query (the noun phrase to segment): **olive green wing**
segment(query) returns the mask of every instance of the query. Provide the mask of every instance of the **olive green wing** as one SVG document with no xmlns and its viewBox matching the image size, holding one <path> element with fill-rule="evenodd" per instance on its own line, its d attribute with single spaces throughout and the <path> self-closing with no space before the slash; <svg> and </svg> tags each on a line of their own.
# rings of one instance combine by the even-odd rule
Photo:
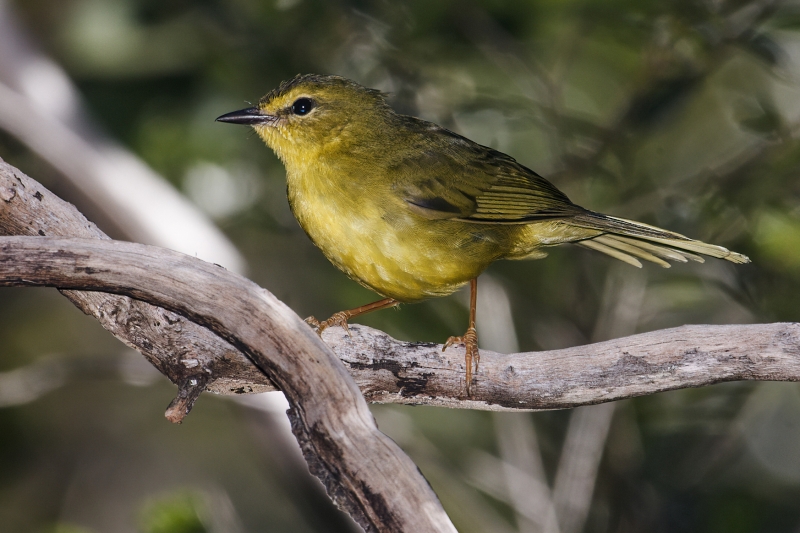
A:
<svg viewBox="0 0 800 533">
<path fill-rule="evenodd" d="M 477 223 L 521 224 L 544 219 L 569 217 L 584 212 L 548 181 L 506 154 L 478 144 L 441 127 L 420 121 L 426 128 L 409 147 L 404 156 L 392 166 L 391 173 L 395 177 L 394 186 L 411 210 L 429 219 L 454 219 Z"/>
<path fill-rule="evenodd" d="M 640 268 L 639 258 L 669 267 L 667 260 L 685 262 L 690 259 L 703 262 L 702 254 L 738 263 L 751 262 L 747 257 L 722 247 L 701 242 L 664 229 L 589 211 L 574 204 L 548 181 L 505 154 L 478 144 L 434 124 L 414 119 L 413 127 L 419 128 L 416 142 L 404 142 L 405 152 L 394 158 L 391 170 L 395 176 L 394 187 L 408 206 L 415 212 L 430 219 L 453 219 L 477 223 L 520 224 L 555 218 L 565 219 L 565 223 L 576 229 L 567 241 L 601 252 Z"/>
</svg>

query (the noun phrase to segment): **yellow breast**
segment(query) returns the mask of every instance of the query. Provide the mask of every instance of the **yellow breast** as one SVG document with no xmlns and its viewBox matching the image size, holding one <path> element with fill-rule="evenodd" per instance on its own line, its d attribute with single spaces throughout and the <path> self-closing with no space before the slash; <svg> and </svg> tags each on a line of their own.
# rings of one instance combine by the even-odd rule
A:
<svg viewBox="0 0 800 533">
<path fill-rule="evenodd" d="M 394 197 L 389 187 L 383 188 L 352 178 L 343 181 L 340 176 L 331 176 L 329 169 L 317 168 L 306 172 L 288 171 L 288 201 L 301 226 L 331 262 L 350 277 L 381 295 L 406 302 L 450 294 L 476 276 L 502 254 L 501 245 L 485 227 L 447 220 L 429 221 L 410 211 L 401 199 Z"/>
</svg>

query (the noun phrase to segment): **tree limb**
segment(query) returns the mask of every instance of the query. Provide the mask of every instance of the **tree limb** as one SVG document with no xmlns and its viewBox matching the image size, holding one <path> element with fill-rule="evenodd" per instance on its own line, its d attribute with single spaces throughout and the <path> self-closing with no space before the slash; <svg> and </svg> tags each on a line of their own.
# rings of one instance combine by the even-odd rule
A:
<svg viewBox="0 0 800 533">
<path fill-rule="evenodd" d="M 555 409 L 602 402 L 680 388 L 701 386 L 725 381 L 750 380 L 800 381 L 800 325 L 792 323 L 758 325 L 690 326 L 654 332 L 569 349 L 523 354 L 502 355 L 484 351 L 471 398 L 465 398 L 463 356 L 461 347 L 442 353 L 440 344 L 399 342 L 382 332 L 358 325 L 351 325 L 352 338 L 338 328 L 327 329 L 322 337 L 348 368 L 369 402 L 419 404 L 490 410 Z M 204 379 L 206 390 L 226 394 L 275 390 L 266 376 L 238 350 L 208 330 L 172 312 L 124 297 L 98 292 L 63 291 L 65 295 L 124 342 L 143 353 L 151 363 L 182 389 L 167 414 L 175 422 L 184 416 Z M 0 234 L 63 235 L 104 239 L 108 238 L 70 205 L 15 168 L 0 161 Z"/>
<path fill-rule="evenodd" d="M 348 367 L 369 402 L 420 404 L 491 410 L 538 410 L 568 408 L 611 401 L 664 391 L 739 380 L 778 381 L 800 381 L 800 323 L 775 323 L 750 325 L 691 325 L 651 332 L 567 349 L 505 355 L 483 351 L 470 398 L 465 398 L 463 349 L 441 351 L 441 345 L 429 343 L 409 343 L 396 341 L 382 332 L 351 324 L 352 339 L 337 328 L 325 332 L 324 339 Z"/>
<path fill-rule="evenodd" d="M 96 125 L 81 98 L 79 90 L 64 70 L 39 49 L 26 32 L 25 25 L 7 0 L 0 0 L 0 128 L 14 137 L 60 173 L 65 184 L 81 197 L 82 204 L 125 239 L 179 250 L 225 266 L 239 273 L 246 269 L 245 261 L 232 243 L 211 220 L 136 155 L 106 135 Z"/>
<path fill-rule="evenodd" d="M 151 305 L 122 296 L 96 292 L 61 291 L 69 300 L 85 313 L 94 317 L 107 330 L 124 343 L 143 354 L 147 360 L 179 387 L 179 393 L 167 413 L 168 419 L 177 423 L 188 413 L 198 389 L 190 384 L 194 381 L 204 382 L 206 390 L 223 394 L 236 394 L 277 390 L 268 378 L 241 352 L 207 329 L 191 322 L 179 315 Z M 58 236 L 103 239 L 109 238 L 72 205 L 62 200 L 39 183 L 0 159 L 0 235 Z"/>
<path fill-rule="evenodd" d="M 358 388 L 336 356 L 302 320 L 274 296 L 250 281 L 219 266 L 166 249 L 112 240 L 41 237 L 1 237 L 0 242 L 0 286 L 48 286 L 77 290 L 115 292 L 177 312 L 216 333 L 248 355 L 283 391 L 291 405 L 289 414 L 294 432 L 312 472 L 324 482 L 330 496 L 368 531 L 455 532 L 454 527 L 416 466 L 393 441 L 380 432 Z"/>
<path fill-rule="evenodd" d="M 153 365 L 179 385 L 180 391 L 166 415 L 179 422 L 203 389 L 231 393 L 270 389 L 271 377 L 291 401 L 293 429 L 313 472 L 324 481 L 332 497 L 369 531 L 452 531 L 452 525 L 412 462 L 376 428 L 358 389 L 331 352 L 295 314 L 262 288 L 217 266 L 167 250 L 109 240 L 78 211 L 11 166 L 0 162 L 0 233 L 41 236 L 0 238 L 0 285 L 46 285 L 66 289 L 63 293 L 125 342 L 143 353 Z M 497 410 L 550 409 L 597 403 L 667 390 L 735 380 L 800 380 L 800 323 L 733 326 L 689 326 L 653 332 L 580 347 L 529 354 L 502 355 L 484 351 L 471 398 L 465 397 L 463 351 L 455 348 L 443 353 L 439 344 L 398 342 L 381 332 L 353 324 L 351 338 L 339 328 L 330 328 L 324 335 L 369 401 Z M 84 239 L 56 239 L 58 235 L 79 235 Z"/>
</svg>

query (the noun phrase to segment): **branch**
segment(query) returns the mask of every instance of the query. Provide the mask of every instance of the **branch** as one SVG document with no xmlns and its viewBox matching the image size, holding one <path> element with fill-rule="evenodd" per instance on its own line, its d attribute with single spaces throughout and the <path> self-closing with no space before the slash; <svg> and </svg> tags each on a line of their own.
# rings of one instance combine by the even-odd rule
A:
<svg viewBox="0 0 800 533">
<path fill-rule="evenodd" d="M 65 289 L 65 295 L 123 340 L 145 354 L 152 364 L 181 387 L 167 415 L 178 422 L 204 388 L 225 392 L 249 392 L 270 387 L 269 375 L 290 400 L 294 432 L 314 473 L 323 480 L 333 498 L 370 531 L 416 530 L 423 531 L 452 530 L 452 525 L 415 467 L 390 440 L 378 432 L 358 390 L 338 360 L 298 317 L 266 291 L 221 268 L 171 251 L 111 241 L 72 207 L 11 166 L 0 162 L 0 233 L 49 236 L 74 234 L 86 238 L 0 237 L 0 285 L 48 285 Z M 505 355 L 484 352 L 470 399 L 465 397 L 462 349 L 442 351 L 440 344 L 399 342 L 378 331 L 354 325 L 352 338 L 336 327 L 325 331 L 324 341 L 335 350 L 370 401 L 500 410 L 564 408 L 731 380 L 800 380 L 800 323 L 735 326 L 684 326 L 565 350 Z"/>
<path fill-rule="evenodd" d="M 135 154 L 102 133 L 87 111 L 76 86 L 63 69 L 38 49 L 26 33 L 24 25 L 9 2 L 0 0 L 0 128 L 14 137 L 56 170 L 67 184 L 82 197 L 82 203 L 126 239 L 176 249 L 220 264 L 239 272 L 246 268 L 244 259 L 218 227 Z"/>
<path fill-rule="evenodd" d="M 737 380 L 800 381 L 800 325 L 792 323 L 773 324 L 722 326 L 690 326 L 654 332 L 564 350 L 506 355 L 484 351 L 471 398 L 465 398 L 463 350 L 458 348 L 442 353 L 440 344 L 400 342 L 379 331 L 353 324 L 350 338 L 339 328 L 328 328 L 322 337 L 349 369 L 368 402 L 418 404 L 490 410 L 553 409 L 598 403 L 663 391 Z M 168 414 L 176 421 L 188 412 L 192 398 L 203 389 L 226 394 L 275 390 L 268 378 L 241 352 L 206 329 L 174 313 L 126 297 L 97 292 L 64 291 L 66 296 L 127 344 L 143 353 L 148 360 L 182 389 Z M 62 235 L 104 239 L 108 238 L 74 208 L 10 165 L 0 162 L 0 235 Z"/>
<path fill-rule="evenodd" d="M 146 359 L 180 388 L 178 396 L 168 410 L 167 417 L 177 423 L 190 411 L 193 401 L 203 389 L 222 394 L 235 394 L 275 390 L 274 385 L 244 354 L 205 328 L 189 321 L 179 315 L 151 305 L 121 296 L 95 292 L 62 291 L 64 295 L 81 310 L 97 319 L 103 327 L 124 343 L 143 354 Z M 75 208 L 14 167 L 0 160 L 0 235 L 58 236 L 101 239 L 109 238 Z"/>
<path fill-rule="evenodd" d="M 480 368 L 469 399 L 465 398 L 463 349 L 441 352 L 441 345 L 429 343 L 411 343 L 396 341 L 382 332 L 351 324 L 352 339 L 337 328 L 325 332 L 324 340 L 346 364 L 369 402 L 419 404 L 490 410 L 539 410 L 567 408 L 600 403 L 676 389 L 703 386 L 721 382 L 743 380 L 772 381 L 800 381 L 800 323 L 776 323 L 749 325 L 694 325 L 662 330 L 567 349 L 505 355 L 481 350 Z"/>
<path fill-rule="evenodd" d="M 434 532 L 455 531 L 435 495 L 414 464 L 393 441 L 378 431 L 373 418 L 358 388 L 337 357 L 300 318 L 270 293 L 245 278 L 204 261 L 169 250 L 137 244 L 97 239 L 71 239 L 44 237 L 2 237 L 0 241 L 0 286 L 47 286 L 79 290 L 114 292 L 177 312 L 212 331 L 240 349 L 281 388 L 291 405 L 289 412 L 293 430 L 312 472 L 324 482 L 331 497 L 368 531 L 407 531 Z"/>
</svg>

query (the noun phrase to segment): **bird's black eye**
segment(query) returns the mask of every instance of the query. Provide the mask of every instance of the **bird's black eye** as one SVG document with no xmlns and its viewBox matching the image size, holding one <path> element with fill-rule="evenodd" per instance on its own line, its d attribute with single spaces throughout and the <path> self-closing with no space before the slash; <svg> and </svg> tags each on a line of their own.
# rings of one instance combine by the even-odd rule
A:
<svg viewBox="0 0 800 533">
<path fill-rule="evenodd" d="M 307 98 L 298 98 L 292 105 L 291 109 L 293 114 L 302 116 L 307 114 L 314 108 L 314 103 L 311 99 Z"/>
</svg>

